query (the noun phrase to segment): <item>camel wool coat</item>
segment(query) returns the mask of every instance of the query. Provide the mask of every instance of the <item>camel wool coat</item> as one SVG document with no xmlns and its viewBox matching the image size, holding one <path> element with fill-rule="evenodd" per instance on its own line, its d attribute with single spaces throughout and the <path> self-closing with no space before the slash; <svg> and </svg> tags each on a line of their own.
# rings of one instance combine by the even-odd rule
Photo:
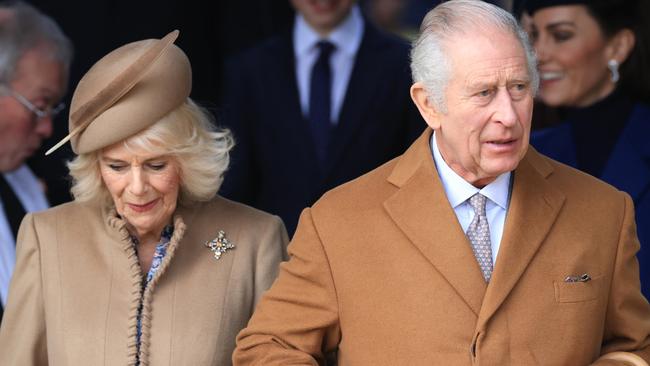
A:
<svg viewBox="0 0 650 366">
<path fill-rule="evenodd" d="M 430 145 L 432 132 L 429 128 L 404 155 L 351 182 L 330 191 L 311 208 L 304 211 L 296 233 L 289 247 L 290 260 L 282 265 L 278 279 L 261 300 L 247 327 L 240 333 L 233 358 L 235 366 L 311 365 L 324 364 L 325 355 L 338 349 L 338 365 L 407 366 L 535 366 L 630 365 L 598 358 L 603 354 L 618 351 L 632 352 L 642 359 L 650 360 L 650 305 L 640 292 L 638 264 L 635 255 L 639 248 L 634 221 L 634 208 L 628 195 L 592 177 L 544 157 L 530 148 L 514 173 L 511 196 L 500 247 L 490 283 L 485 282 L 470 245 L 445 194 L 434 163 Z M 590 280 L 569 282 L 566 277 L 588 275 Z"/>
<path fill-rule="evenodd" d="M 10 288 L 9 299 L 0 331 L 0 365 L 42 365 L 59 366 L 134 365 L 136 356 L 136 317 L 140 299 L 142 274 L 137 256 L 123 221 L 115 216 L 115 210 L 103 209 L 96 205 L 71 202 L 39 213 L 26 216 L 19 232 L 16 267 Z M 258 299 L 276 277 L 279 263 L 285 258 L 286 232 L 279 218 L 217 196 L 213 201 L 184 208 L 180 206 L 174 216 L 174 232 L 163 261 L 144 294 L 142 322 L 141 365 L 211 365 L 218 366 L 229 365 L 236 334 L 246 324 Z M 217 237 L 220 230 L 235 247 L 226 251 L 218 260 L 205 243 Z"/>
</svg>

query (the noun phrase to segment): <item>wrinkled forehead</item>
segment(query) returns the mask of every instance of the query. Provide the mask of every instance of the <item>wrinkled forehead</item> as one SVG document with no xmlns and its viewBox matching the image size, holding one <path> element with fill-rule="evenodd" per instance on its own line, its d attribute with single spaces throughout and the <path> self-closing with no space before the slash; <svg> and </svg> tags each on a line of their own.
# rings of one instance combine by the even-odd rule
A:
<svg viewBox="0 0 650 366">
<path fill-rule="evenodd" d="M 526 62 L 526 52 L 518 38 L 512 33 L 504 31 L 500 31 L 484 32 L 476 31 L 457 35 L 448 39 L 445 43 L 445 46 L 449 60 L 452 64 L 475 63 L 488 62 L 497 59 L 523 61 L 524 65 Z"/>
<path fill-rule="evenodd" d="M 465 90 L 472 91 L 488 89 L 500 86 L 507 86 L 515 84 L 530 84 L 531 80 L 524 58 L 498 59 L 492 62 L 487 61 L 469 66 L 466 72 L 458 76 L 463 85 Z"/>
</svg>

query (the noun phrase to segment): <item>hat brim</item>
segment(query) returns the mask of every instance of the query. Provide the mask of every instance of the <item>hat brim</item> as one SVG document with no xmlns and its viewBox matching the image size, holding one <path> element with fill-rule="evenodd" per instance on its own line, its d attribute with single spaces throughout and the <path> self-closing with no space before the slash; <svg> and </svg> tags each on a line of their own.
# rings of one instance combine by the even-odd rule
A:
<svg viewBox="0 0 650 366">
<path fill-rule="evenodd" d="M 102 113 L 108 109 L 118 101 L 134 87 L 173 43 L 177 38 L 179 34 L 179 30 L 174 30 L 161 39 L 152 43 L 145 52 L 126 68 L 104 87 L 92 98 L 74 110 L 70 111 L 70 126 L 74 126 L 65 137 L 48 150 L 44 155 L 49 155 L 71 139 L 79 134 L 83 131 Z"/>
</svg>

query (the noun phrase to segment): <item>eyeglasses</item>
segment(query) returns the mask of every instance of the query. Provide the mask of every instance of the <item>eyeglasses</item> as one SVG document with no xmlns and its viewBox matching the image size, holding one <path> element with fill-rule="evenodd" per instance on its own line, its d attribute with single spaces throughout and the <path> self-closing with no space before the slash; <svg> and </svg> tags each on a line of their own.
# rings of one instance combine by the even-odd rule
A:
<svg viewBox="0 0 650 366">
<path fill-rule="evenodd" d="M 3 87 L 10 92 L 10 95 L 31 112 L 35 114 L 39 119 L 41 119 L 49 117 L 53 118 L 57 116 L 65 107 L 65 103 L 60 103 L 54 107 L 48 106 L 43 109 L 37 107 L 24 96 L 23 95 L 8 87 Z"/>
</svg>

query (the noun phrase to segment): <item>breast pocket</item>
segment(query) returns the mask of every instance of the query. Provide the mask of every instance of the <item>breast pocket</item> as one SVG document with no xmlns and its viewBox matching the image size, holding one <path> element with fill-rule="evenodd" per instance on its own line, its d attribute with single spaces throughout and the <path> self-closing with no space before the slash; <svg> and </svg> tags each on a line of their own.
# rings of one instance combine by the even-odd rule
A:
<svg viewBox="0 0 650 366">
<path fill-rule="evenodd" d="M 597 299 L 600 294 L 603 280 L 602 276 L 590 278 L 588 281 L 573 281 L 565 279 L 554 281 L 555 298 L 558 303 L 571 303 L 591 301 Z"/>
</svg>

